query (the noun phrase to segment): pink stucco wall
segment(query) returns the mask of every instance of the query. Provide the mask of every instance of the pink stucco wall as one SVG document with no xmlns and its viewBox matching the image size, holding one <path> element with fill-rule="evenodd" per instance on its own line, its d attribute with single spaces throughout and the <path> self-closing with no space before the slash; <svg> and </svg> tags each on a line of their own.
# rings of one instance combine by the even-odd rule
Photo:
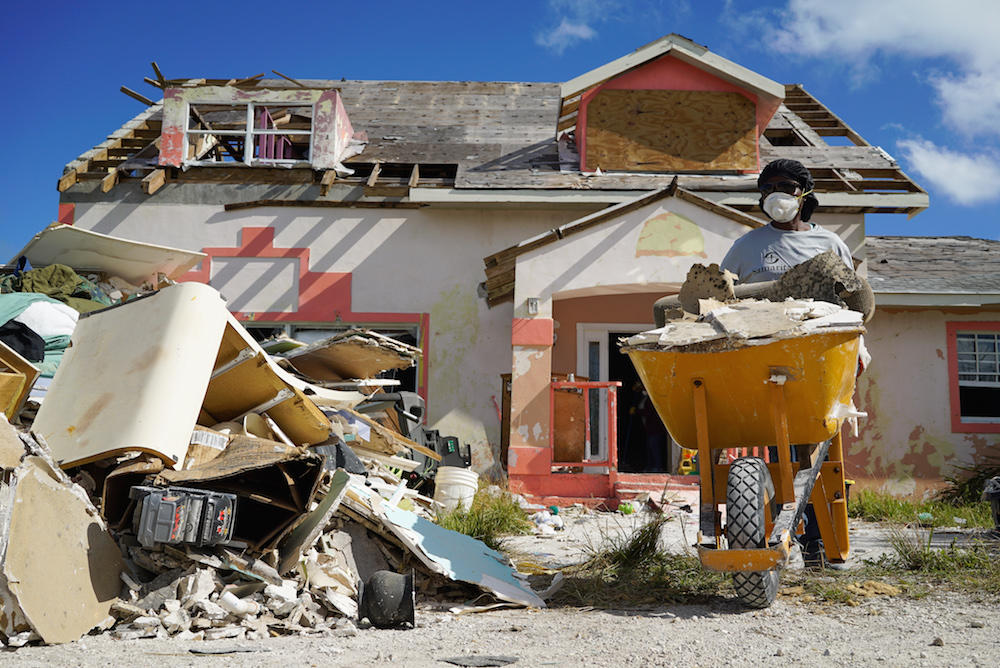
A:
<svg viewBox="0 0 1000 668">
<path fill-rule="evenodd" d="M 869 412 L 869 418 L 862 421 L 859 438 L 847 441 L 847 474 L 861 486 L 878 488 L 895 493 L 922 493 L 938 485 L 956 464 L 969 464 L 989 453 L 1000 454 L 1000 433 L 961 433 L 953 430 L 949 375 L 948 322 L 996 322 L 996 329 L 1000 332 L 1000 309 L 893 309 L 884 307 L 879 309 L 869 325 L 866 341 L 873 358 L 870 368 L 859 380 L 856 399 L 859 409 Z"/>
</svg>

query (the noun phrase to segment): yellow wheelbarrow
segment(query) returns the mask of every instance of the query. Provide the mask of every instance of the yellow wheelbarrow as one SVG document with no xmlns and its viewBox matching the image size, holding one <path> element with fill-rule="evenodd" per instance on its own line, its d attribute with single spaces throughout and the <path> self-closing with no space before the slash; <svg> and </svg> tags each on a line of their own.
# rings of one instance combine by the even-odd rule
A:
<svg viewBox="0 0 1000 668">
<path fill-rule="evenodd" d="M 701 494 L 698 555 L 706 569 L 733 572 L 736 590 L 745 605 L 761 608 L 771 605 L 777 593 L 779 572 L 789 553 L 792 532 L 797 530 L 807 504 L 812 502 L 828 562 L 843 563 L 849 552 L 841 427 L 853 394 L 861 326 L 832 329 L 784 339 L 749 340 L 717 352 L 694 352 L 695 347 L 658 349 L 654 343 L 622 347 L 631 359 L 662 421 L 678 445 L 698 451 Z M 767 446 L 776 446 L 777 461 L 767 462 Z M 792 462 L 791 447 L 796 447 L 798 461 Z"/>
</svg>

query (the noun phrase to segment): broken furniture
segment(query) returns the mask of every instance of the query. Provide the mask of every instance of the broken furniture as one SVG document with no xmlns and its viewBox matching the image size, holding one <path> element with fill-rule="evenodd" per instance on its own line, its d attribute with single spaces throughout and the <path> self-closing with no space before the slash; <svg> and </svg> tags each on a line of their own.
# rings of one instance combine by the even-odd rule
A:
<svg viewBox="0 0 1000 668">
<path fill-rule="evenodd" d="M 39 374 L 38 369 L 15 351 L 0 341 L 0 411 L 12 420 L 16 419 L 33 385 Z"/>
<path fill-rule="evenodd" d="M 268 416 L 293 445 L 323 443 L 330 435 L 330 422 L 316 402 L 348 407 L 360 400 L 360 395 L 313 388 L 277 367 L 227 309 L 217 290 L 200 283 L 184 283 L 165 288 L 157 293 L 81 318 L 73 336 L 73 343 L 56 375 L 34 423 L 34 430 L 45 438 L 60 464 L 65 468 L 129 452 L 142 451 L 160 457 L 168 468 L 178 466 L 187 452 L 194 425 L 208 426 L 257 413 Z"/>
<path fill-rule="evenodd" d="M 701 490 L 701 507 L 698 552 L 702 565 L 712 570 L 733 572 L 737 593 L 748 607 L 769 607 L 777 593 L 779 571 L 789 553 L 790 541 L 807 505 L 812 502 L 829 561 L 844 562 L 849 553 L 841 425 L 851 413 L 863 315 L 821 302 L 748 302 L 717 306 L 696 321 L 680 320 L 628 339 L 622 350 L 627 352 L 672 438 L 682 447 L 698 450 Z M 767 462 L 766 446 L 777 445 L 777 462 Z M 791 462 L 791 445 L 797 445 L 798 462 Z M 721 525 L 723 503 L 726 511 L 726 526 Z"/>
<path fill-rule="evenodd" d="M 332 337 L 284 352 L 284 359 L 298 372 L 311 379 L 322 381 L 370 380 L 386 370 L 400 370 L 412 367 L 422 357 L 420 349 L 375 332 L 359 329 L 350 329 Z"/>
</svg>

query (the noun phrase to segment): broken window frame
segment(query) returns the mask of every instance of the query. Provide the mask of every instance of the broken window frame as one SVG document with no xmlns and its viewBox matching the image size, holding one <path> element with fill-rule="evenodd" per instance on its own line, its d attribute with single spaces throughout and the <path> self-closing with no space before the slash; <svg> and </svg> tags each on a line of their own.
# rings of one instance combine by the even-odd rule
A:
<svg viewBox="0 0 1000 668">
<path fill-rule="evenodd" d="M 958 322 L 958 329 L 953 332 L 956 358 L 955 363 L 956 371 L 952 379 L 953 389 L 956 395 L 957 416 L 962 425 L 996 425 L 1000 431 L 1000 416 L 966 415 L 962 403 L 962 388 L 983 388 L 1000 389 L 1000 325 L 995 329 L 963 329 Z M 972 342 L 971 350 L 962 350 L 961 342 Z"/>
<path fill-rule="evenodd" d="M 183 156 L 188 154 L 191 136 L 213 136 L 234 137 L 243 138 L 243 160 L 230 162 L 194 159 L 185 159 L 183 164 L 193 166 L 227 166 L 240 165 L 270 167 L 311 167 L 314 145 L 315 103 L 296 103 L 291 106 L 311 108 L 309 130 L 255 128 L 256 110 L 277 106 L 290 106 L 286 104 L 262 101 L 248 101 L 244 103 L 200 101 L 186 103 L 186 125 L 184 135 Z M 257 138 L 269 135 L 309 135 L 309 160 L 254 158 L 254 152 Z M 246 122 L 243 130 L 224 130 L 192 128 L 192 121 L 197 124 L 197 120 L 192 113 L 192 106 L 213 105 L 231 106 L 235 108 L 246 106 Z"/>
</svg>

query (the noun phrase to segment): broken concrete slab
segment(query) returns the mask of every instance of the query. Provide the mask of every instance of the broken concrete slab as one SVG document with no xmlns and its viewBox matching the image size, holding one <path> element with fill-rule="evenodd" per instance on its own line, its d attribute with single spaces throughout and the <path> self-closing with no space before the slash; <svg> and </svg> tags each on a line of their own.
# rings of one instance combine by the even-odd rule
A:
<svg viewBox="0 0 1000 668">
<path fill-rule="evenodd" d="M 79 272 L 94 271 L 120 277 L 136 285 L 148 280 L 156 281 L 157 274 L 162 274 L 173 280 L 177 280 L 206 257 L 205 253 L 134 241 L 95 232 L 71 225 L 53 224 L 34 236 L 22 250 L 14 256 L 12 263 L 22 256 L 27 257 L 32 266 L 41 267 L 53 264 L 64 264 Z"/>
<path fill-rule="evenodd" d="M 38 457 L 29 457 L 12 472 L 10 481 L 0 487 L 0 579 L 0 600 L 4 613 L 0 618 L 1 630 L 7 637 L 24 630 L 20 626 L 26 622 L 46 643 L 63 643 L 75 640 L 106 619 L 120 589 L 121 556 L 117 545 L 83 490 L 49 471 Z"/>
</svg>

